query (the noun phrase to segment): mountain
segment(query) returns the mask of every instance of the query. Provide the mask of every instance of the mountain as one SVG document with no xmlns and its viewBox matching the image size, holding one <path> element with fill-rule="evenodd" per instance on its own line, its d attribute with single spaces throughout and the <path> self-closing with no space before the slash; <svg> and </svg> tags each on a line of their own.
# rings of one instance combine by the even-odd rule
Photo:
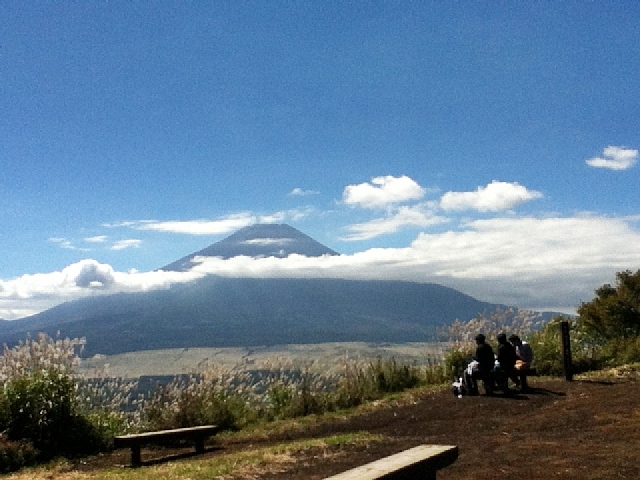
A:
<svg viewBox="0 0 640 480">
<path fill-rule="evenodd" d="M 173 285 L 170 289 L 131 294 L 119 294 L 91 297 L 63 304 L 25 319 L 0 322 L 0 343 L 15 344 L 29 332 L 32 336 L 41 331 L 53 336 L 58 332 L 65 337 L 87 337 L 85 355 L 121 353 L 131 351 L 171 348 L 245 346 L 352 341 L 377 342 L 407 342 L 428 340 L 435 327 L 457 319 L 467 320 L 482 312 L 492 311 L 498 306 L 477 300 L 453 289 L 438 285 L 396 281 L 372 281 L 329 279 L 251 278 L 229 278 L 208 276 L 190 283 Z M 290 253 L 316 255 L 337 254 L 289 226 L 283 225 L 260 225 L 241 230 L 220 242 L 165 266 L 163 270 L 183 270 L 194 255 L 215 254 L 224 258 L 235 255 L 267 255 L 273 252 L 281 256 Z"/>
<path fill-rule="evenodd" d="M 242 255 L 252 257 L 271 257 L 284 258 L 292 254 L 298 254 L 310 257 L 316 257 L 324 255 L 337 255 L 338 253 L 321 244 L 298 230 L 286 224 L 259 224 L 242 228 L 230 236 L 199 251 L 186 256 L 159 269 L 166 271 L 188 271 L 191 267 L 193 258 L 199 256 L 219 257 L 225 259 Z"/>
</svg>

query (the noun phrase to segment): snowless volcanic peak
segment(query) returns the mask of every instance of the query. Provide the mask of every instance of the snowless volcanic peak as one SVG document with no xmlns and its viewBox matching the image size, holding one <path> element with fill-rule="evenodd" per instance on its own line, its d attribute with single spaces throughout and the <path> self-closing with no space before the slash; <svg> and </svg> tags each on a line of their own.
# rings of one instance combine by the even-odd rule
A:
<svg viewBox="0 0 640 480">
<path fill-rule="evenodd" d="M 283 258 L 293 254 L 298 254 L 310 257 L 315 257 L 325 255 L 337 255 L 338 253 L 323 245 L 296 229 L 286 224 L 258 224 L 243 228 L 228 237 L 201 250 L 188 255 L 162 268 L 165 271 L 187 271 L 192 265 L 191 260 L 197 256 L 212 256 L 226 259 L 238 256 L 263 257 L 274 257 Z"/>
</svg>

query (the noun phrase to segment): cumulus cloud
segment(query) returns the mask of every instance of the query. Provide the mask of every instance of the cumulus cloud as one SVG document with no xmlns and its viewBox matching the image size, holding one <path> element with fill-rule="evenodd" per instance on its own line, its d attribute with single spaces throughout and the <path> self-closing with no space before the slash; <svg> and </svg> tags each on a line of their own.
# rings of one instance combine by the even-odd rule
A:
<svg viewBox="0 0 640 480">
<path fill-rule="evenodd" d="M 206 257 L 198 258 L 190 272 L 119 272 L 94 260 L 83 260 L 56 272 L 29 275 L 0 281 L 0 318 L 15 318 L 35 313 L 60 303 L 90 295 L 123 292 L 136 292 L 169 287 L 172 283 L 189 282 L 210 274 L 241 277 L 319 277 L 357 279 L 381 279 L 439 283 L 459 290 L 482 300 L 528 308 L 568 311 L 593 297 L 593 291 L 604 283 L 614 281 L 616 271 L 640 269 L 640 233 L 637 216 L 614 218 L 584 215 L 573 217 L 502 217 L 470 221 L 436 233 L 422 232 L 405 248 L 376 248 L 353 254 L 312 258 L 295 255 L 283 259 L 238 257 L 226 260 Z M 359 239 L 395 231 L 407 225 L 423 227 L 448 221 L 438 215 L 438 202 L 413 205 L 391 209 L 387 217 L 349 227 L 349 239 Z M 514 188 L 525 196 L 533 193 Z M 282 239 L 265 239 L 276 244 Z M 513 205 L 514 199 L 500 203 Z M 51 239 L 62 244 L 66 239 Z M 489 205 L 501 204 L 496 200 Z M 478 207 L 477 201 L 469 203 Z"/>
<path fill-rule="evenodd" d="M 106 287 L 114 283 L 114 272 L 112 266 L 89 260 L 85 260 L 72 265 L 63 270 L 63 274 L 66 276 L 65 283 L 69 284 L 73 284 L 78 287 L 84 288 L 91 287 Z"/>
<path fill-rule="evenodd" d="M 385 217 L 379 218 L 366 222 L 355 224 L 347 227 L 350 233 L 343 238 L 343 240 L 352 241 L 357 241 L 370 239 L 381 235 L 394 233 L 408 227 L 425 227 L 448 222 L 448 219 L 435 215 L 428 204 L 424 204 L 413 206 L 401 206 L 393 213 Z"/>
<path fill-rule="evenodd" d="M 478 187 L 476 191 L 472 192 L 446 192 L 441 198 L 440 205 L 443 210 L 474 210 L 482 212 L 494 212 L 511 209 L 517 205 L 534 199 L 543 197 L 541 193 L 534 190 L 530 190 L 523 186 L 515 182 L 511 183 L 498 181 L 494 181 L 484 187 Z"/>
<path fill-rule="evenodd" d="M 361 184 L 346 186 L 343 193 L 343 202 L 348 205 L 366 208 L 378 208 L 409 201 L 421 199 L 425 195 L 426 190 L 408 176 L 392 177 L 394 176 L 380 176 L 372 179 L 370 183 L 365 182 Z"/>
<path fill-rule="evenodd" d="M 57 272 L 30 274 L 8 280 L 0 280 L 0 318 L 9 319 L 19 318 L 37 313 L 63 302 L 79 299 L 91 295 L 127 292 L 132 293 L 164 288 L 168 288 L 172 283 L 188 282 L 200 277 L 202 273 L 192 272 L 163 272 L 157 271 L 142 273 L 133 271 L 129 272 L 116 272 L 110 265 L 100 263 L 92 259 L 87 259 L 72 264 Z"/>
<path fill-rule="evenodd" d="M 640 269 L 640 231 L 633 227 L 636 218 L 611 218 L 595 216 L 582 217 L 516 218 L 505 217 L 471 221 L 458 228 L 439 233 L 421 233 L 405 248 L 377 248 L 349 255 L 318 257 L 290 256 L 285 259 L 237 257 L 227 260 L 209 257 L 199 257 L 190 272 L 119 272 L 94 260 L 85 260 L 71 265 L 59 272 L 29 275 L 0 282 L 0 318 L 14 318 L 45 309 L 62 302 L 93 294 L 142 291 L 169 287 L 172 283 L 188 282 L 210 274 L 238 277 L 261 277 L 379 279 L 437 283 L 454 288 L 482 300 L 526 308 L 572 311 L 582 301 L 590 301 L 599 285 L 615 280 L 615 271 Z"/>
<path fill-rule="evenodd" d="M 110 248 L 110 250 L 122 250 L 130 248 L 138 248 L 142 242 L 140 239 L 125 239 L 115 242 Z"/>
<path fill-rule="evenodd" d="M 596 217 L 574 217 L 532 218 L 501 218 L 468 222 L 461 231 L 450 230 L 442 233 L 420 235 L 406 248 L 372 249 L 351 255 L 311 258 L 293 255 L 286 259 L 237 257 L 227 260 L 201 257 L 193 271 L 231 276 L 288 277 L 320 277 L 358 279 L 381 279 L 439 283 L 462 291 L 482 300 L 528 308 L 572 311 L 582 301 L 591 300 L 595 289 L 603 283 L 612 281 L 616 271 L 640 268 L 640 234 L 623 219 Z"/>
<path fill-rule="evenodd" d="M 605 168 L 613 170 L 626 170 L 632 167 L 637 162 L 638 156 L 638 150 L 623 147 L 613 146 L 609 146 L 603 149 L 603 157 L 595 157 L 586 160 L 586 164 L 595 168 Z"/>
<path fill-rule="evenodd" d="M 475 210 L 483 212 L 494 212 L 510 209 L 519 204 L 543 196 L 540 192 L 528 189 L 520 184 L 495 181 L 472 192 L 446 192 L 439 201 L 398 206 L 398 202 L 409 202 L 425 195 L 426 191 L 407 176 L 397 177 L 375 177 L 371 183 L 346 186 L 343 196 L 344 203 L 368 208 L 386 207 L 385 216 L 346 227 L 350 233 L 342 239 L 349 241 L 367 240 L 385 234 L 391 234 L 408 227 L 417 227 L 422 228 L 448 222 L 448 219 L 435 213 L 439 209 L 446 211 Z"/>
<path fill-rule="evenodd" d="M 302 196 L 317 195 L 321 192 L 318 191 L 312 190 L 303 190 L 302 188 L 296 187 L 287 195 L 292 196 Z"/>
</svg>

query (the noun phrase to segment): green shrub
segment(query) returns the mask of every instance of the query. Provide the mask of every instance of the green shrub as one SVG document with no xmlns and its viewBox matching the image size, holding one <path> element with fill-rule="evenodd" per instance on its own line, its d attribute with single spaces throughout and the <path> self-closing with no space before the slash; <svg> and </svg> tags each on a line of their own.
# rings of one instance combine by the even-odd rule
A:
<svg viewBox="0 0 640 480">
<path fill-rule="evenodd" d="M 331 402 L 336 409 L 356 407 L 366 401 L 374 399 L 378 395 L 376 391 L 375 384 L 368 368 L 363 367 L 357 363 L 353 362 L 347 362 L 344 367 L 344 372 L 338 380 L 337 384 L 331 395 L 332 399 Z"/>
<path fill-rule="evenodd" d="M 394 357 L 388 360 L 377 359 L 377 362 L 370 364 L 369 368 L 375 380 L 375 385 L 378 392 L 383 393 L 389 393 L 400 392 L 417 386 L 420 382 L 420 377 L 419 370 L 415 365 L 399 364 Z"/>
<path fill-rule="evenodd" d="M 74 455 L 95 452 L 103 446 L 103 440 L 92 424 L 84 417 L 76 413 L 77 402 L 73 378 L 51 369 L 20 376 L 8 381 L 5 386 L 6 407 L 8 411 L 7 428 L 9 440 L 29 440 L 44 458 L 58 455 Z"/>
<path fill-rule="evenodd" d="M 616 281 L 614 285 L 606 284 L 595 290 L 596 297 L 589 302 L 583 302 L 578 308 L 581 324 L 593 341 L 604 344 L 611 340 L 616 340 L 622 338 L 635 338 L 640 336 L 640 270 L 634 273 L 630 270 L 616 273 Z"/>
<path fill-rule="evenodd" d="M 101 439 L 101 443 L 107 448 L 111 448 L 111 441 L 114 436 L 132 433 L 137 430 L 136 425 L 140 422 L 132 421 L 133 415 L 119 411 L 113 411 L 105 409 L 97 409 L 83 415 L 87 421 L 96 431 Z"/>
<path fill-rule="evenodd" d="M 640 336 L 638 337 L 612 339 L 605 343 L 599 350 L 601 362 L 607 366 L 615 367 L 616 366 L 640 362 Z"/>
<path fill-rule="evenodd" d="M 58 455 L 69 456 L 93 452 L 103 448 L 105 441 L 96 428 L 86 418 L 79 414 L 76 390 L 77 385 L 73 373 L 73 368 L 77 362 L 76 348 L 83 343 L 79 340 L 59 339 L 52 339 L 41 333 L 35 341 L 29 338 L 12 349 L 5 347 L 0 362 L 0 382 L 2 394 L 0 396 L 0 425 L 6 432 L 8 440 L 32 444 L 40 459 L 46 459 Z"/>
<path fill-rule="evenodd" d="M 457 377 L 461 376 L 464 370 L 468 365 L 471 360 L 474 351 L 473 346 L 469 343 L 454 346 L 445 354 L 444 365 L 447 381 L 453 377 Z"/>
<path fill-rule="evenodd" d="M 539 331 L 532 335 L 529 341 L 534 353 L 534 363 L 540 375 L 561 376 L 563 372 L 562 342 L 561 335 L 561 322 L 565 321 L 569 322 L 569 330 L 571 345 L 572 364 L 573 374 L 598 369 L 604 367 L 604 360 L 601 349 L 592 343 L 592 339 L 579 320 L 567 318 L 562 316 L 558 316 L 553 318 Z"/>
<path fill-rule="evenodd" d="M 248 423 L 253 416 L 246 400 L 246 395 L 242 393 L 239 387 L 233 385 L 234 378 L 232 374 L 218 375 L 213 371 L 209 371 L 196 375 L 192 375 L 186 380 L 178 378 L 169 384 L 157 389 L 148 400 L 142 404 L 141 413 L 141 424 L 144 429 L 154 430 L 179 428 L 210 424 L 214 424 L 223 429 L 234 430 Z"/>
<path fill-rule="evenodd" d="M 445 362 L 441 361 L 430 361 L 424 370 L 424 384 L 429 385 L 441 385 L 450 381 L 451 379 L 451 375 L 449 375 L 449 370 Z"/>
<path fill-rule="evenodd" d="M 74 385 L 72 379 L 53 370 L 44 370 L 23 375 L 8 381 L 5 387 L 5 394 L 9 413 L 8 426 L 9 438 L 14 440 L 23 439 L 30 439 L 38 449 L 45 450 L 53 449 L 57 452 L 59 448 L 58 442 L 64 441 L 63 433 L 69 419 L 73 414 L 75 395 Z"/>
<path fill-rule="evenodd" d="M 354 407 L 369 401 L 381 398 L 387 393 L 395 393 L 426 384 L 428 378 L 435 379 L 439 384 L 441 376 L 441 366 L 437 365 L 428 366 L 424 371 L 414 364 L 410 365 L 397 362 L 395 358 L 385 359 L 380 358 L 375 362 L 371 362 L 364 366 L 354 363 L 347 364 L 344 371 L 332 393 L 328 405 L 335 409 L 348 408 Z"/>
<path fill-rule="evenodd" d="M 7 473 L 18 470 L 24 467 L 36 464 L 37 453 L 32 444 L 26 441 L 14 441 L 5 439 L 0 436 L 0 474 Z"/>
<path fill-rule="evenodd" d="M 326 391 L 326 383 L 320 374 L 313 373 L 306 367 L 303 371 L 297 369 L 289 372 L 291 378 L 283 378 L 280 374 L 272 379 L 266 393 L 267 408 L 265 413 L 268 420 L 279 418 L 292 418 L 321 413 L 339 408 L 336 403 Z"/>
<path fill-rule="evenodd" d="M 539 331 L 532 335 L 529 342 L 534 354 L 534 362 L 539 374 L 544 375 L 559 376 L 563 373 L 562 350 L 561 342 L 560 323 L 561 319 L 554 318 Z"/>
<path fill-rule="evenodd" d="M 435 383 L 443 383 L 443 369 L 441 363 L 435 362 L 423 369 L 418 366 L 400 363 L 394 358 L 384 359 L 380 358 L 375 361 L 364 364 L 353 361 L 345 361 L 344 370 L 339 374 L 324 374 L 311 372 L 309 368 L 275 368 L 267 374 L 265 397 L 266 405 L 261 409 L 263 418 L 270 420 L 278 418 L 291 418 L 355 407 L 368 401 L 381 398 L 386 394 L 399 392 L 424 384 L 428 381 Z"/>
</svg>

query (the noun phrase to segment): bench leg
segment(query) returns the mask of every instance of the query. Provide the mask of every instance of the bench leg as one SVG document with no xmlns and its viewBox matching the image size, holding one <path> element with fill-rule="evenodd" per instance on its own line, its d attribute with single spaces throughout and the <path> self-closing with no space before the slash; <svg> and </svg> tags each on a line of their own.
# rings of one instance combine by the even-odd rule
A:
<svg viewBox="0 0 640 480">
<path fill-rule="evenodd" d="M 140 466 L 141 464 L 141 449 L 140 445 L 135 445 L 131 446 L 131 465 L 135 467 Z"/>
<path fill-rule="evenodd" d="M 204 437 L 200 436 L 196 436 L 195 441 L 195 447 L 196 453 L 201 454 L 205 452 L 204 443 Z"/>
</svg>

